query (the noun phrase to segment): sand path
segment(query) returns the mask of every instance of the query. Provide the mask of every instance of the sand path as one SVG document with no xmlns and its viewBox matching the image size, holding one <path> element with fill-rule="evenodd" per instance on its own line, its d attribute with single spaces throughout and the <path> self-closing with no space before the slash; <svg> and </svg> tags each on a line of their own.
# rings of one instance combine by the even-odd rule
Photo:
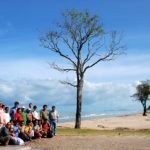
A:
<svg viewBox="0 0 150 150">
<path fill-rule="evenodd" d="M 83 136 L 57 136 L 51 139 L 41 139 L 37 140 L 34 142 L 28 143 L 27 145 L 32 147 L 33 148 L 43 148 L 47 150 L 150 150 L 150 136 L 89 136 L 91 137 Z"/>
</svg>

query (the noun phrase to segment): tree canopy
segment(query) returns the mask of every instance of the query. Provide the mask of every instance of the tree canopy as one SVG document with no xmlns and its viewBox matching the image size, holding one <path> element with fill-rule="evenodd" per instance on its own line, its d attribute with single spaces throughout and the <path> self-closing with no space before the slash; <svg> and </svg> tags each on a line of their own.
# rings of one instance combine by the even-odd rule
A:
<svg viewBox="0 0 150 150">
<path fill-rule="evenodd" d="M 141 84 L 137 85 L 136 89 L 136 93 L 132 96 L 136 98 L 137 101 L 138 99 L 139 103 L 140 101 L 143 107 L 143 114 L 145 117 L 146 113 L 146 103 L 149 99 L 150 100 L 149 98 L 150 94 L 150 83 L 147 79 L 147 81 L 142 81 Z"/>
</svg>

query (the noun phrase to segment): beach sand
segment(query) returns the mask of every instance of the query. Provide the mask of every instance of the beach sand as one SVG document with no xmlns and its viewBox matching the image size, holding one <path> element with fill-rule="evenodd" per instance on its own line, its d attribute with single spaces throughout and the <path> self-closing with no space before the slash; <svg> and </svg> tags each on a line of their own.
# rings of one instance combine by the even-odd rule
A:
<svg viewBox="0 0 150 150">
<path fill-rule="evenodd" d="M 131 129 L 135 130 L 144 129 L 150 129 L 150 117 L 149 113 L 147 116 L 142 116 L 141 114 L 137 114 L 135 115 L 130 115 L 117 117 L 107 118 L 103 118 L 91 120 L 83 120 L 81 126 L 84 129 L 92 129 L 105 130 L 122 129 Z M 68 122 L 64 123 L 59 123 L 58 126 L 63 127 L 68 127 L 73 128 L 75 123 L 73 122 Z"/>
<path fill-rule="evenodd" d="M 102 150 L 150 150 L 150 136 L 148 135 L 123 135 L 117 134 L 119 135 L 107 135 L 87 136 L 75 136 L 71 135 L 67 136 L 63 135 L 58 135 L 52 138 L 45 138 L 33 140 L 32 142 L 29 142 L 24 146 L 36 149 L 41 148 L 41 149 L 50 150 Z M 142 116 L 141 114 L 136 114 L 138 115 L 131 115 L 119 117 L 105 118 L 90 120 L 82 121 L 82 128 L 90 129 L 107 130 L 121 129 L 122 130 L 126 129 L 137 130 L 150 129 L 150 115 L 146 116 Z M 66 123 L 59 123 L 58 126 L 59 128 L 66 127 L 74 128 L 74 122 L 68 122 Z"/>
</svg>

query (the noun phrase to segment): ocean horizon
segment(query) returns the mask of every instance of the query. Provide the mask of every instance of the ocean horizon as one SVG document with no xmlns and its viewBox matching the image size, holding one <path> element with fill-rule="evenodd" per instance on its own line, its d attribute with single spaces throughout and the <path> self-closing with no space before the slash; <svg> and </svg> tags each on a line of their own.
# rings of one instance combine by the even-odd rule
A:
<svg viewBox="0 0 150 150">
<path fill-rule="evenodd" d="M 128 115 L 137 114 L 141 113 L 142 115 L 142 109 L 133 109 L 135 110 L 127 109 L 121 109 L 115 110 L 117 109 L 106 109 L 108 110 L 103 110 L 93 113 L 95 112 L 91 113 L 85 112 L 86 111 L 82 112 L 82 114 L 81 119 L 84 120 L 90 120 L 104 118 L 109 118 L 117 116 L 124 116 Z M 66 114 L 68 113 L 62 111 L 61 113 L 58 109 L 60 117 L 59 120 L 60 123 L 70 122 L 74 122 L 75 120 L 75 113 L 68 112 L 70 113 Z"/>
</svg>

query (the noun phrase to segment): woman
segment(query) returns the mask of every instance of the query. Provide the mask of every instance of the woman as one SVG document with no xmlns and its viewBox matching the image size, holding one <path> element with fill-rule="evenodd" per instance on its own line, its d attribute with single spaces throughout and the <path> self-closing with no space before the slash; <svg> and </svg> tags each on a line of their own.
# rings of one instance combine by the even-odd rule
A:
<svg viewBox="0 0 150 150">
<path fill-rule="evenodd" d="M 21 108 L 17 108 L 17 111 L 14 116 L 15 121 L 18 121 L 19 123 L 24 120 L 23 119 L 21 112 Z"/>
</svg>

